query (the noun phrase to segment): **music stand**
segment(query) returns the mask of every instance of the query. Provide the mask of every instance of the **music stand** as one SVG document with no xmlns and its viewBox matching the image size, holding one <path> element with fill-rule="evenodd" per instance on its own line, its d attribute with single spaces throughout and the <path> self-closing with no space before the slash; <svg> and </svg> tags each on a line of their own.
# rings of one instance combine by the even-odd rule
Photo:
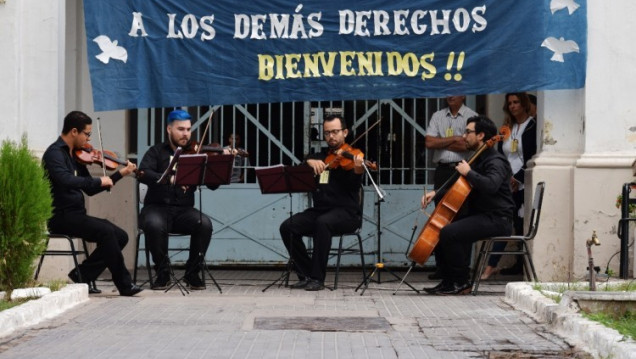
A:
<svg viewBox="0 0 636 359">
<path fill-rule="evenodd" d="M 290 206 L 289 219 L 292 220 L 292 193 L 300 193 L 313 192 L 316 188 L 314 173 L 313 169 L 307 165 L 293 166 L 278 165 L 273 167 L 256 168 L 255 171 L 262 194 L 273 194 L 288 193 L 290 200 Z M 272 286 L 277 283 L 288 285 L 289 280 L 289 276 L 294 266 L 293 260 L 290 256 L 285 269 L 281 276 L 261 291 L 264 292 Z M 293 246 L 293 240 L 290 240 L 290 246 Z"/>
<path fill-rule="evenodd" d="M 210 186 L 217 186 L 230 183 L 234 156 L 230 155 L 216 155 L 210 156 L 206 154 L 192 154 L 190 155 L 181 155 L 178 159 L 178 163 L 175 175 L 175 185 L 182 186 L 199 186 L 203 185 Z M 199 253 L 203 277 L 204 282 L 206 272 L 221 294 L 222 290 L 211 273 L 205 261 L 204 253 Z M 202 223 L 202 194 L 199 189 L 199 211 L 201 219 L 198 223 Z M 165 291 L 170 289 L 175 285 L 182 286 L 178 280 Z M 184 277 L 189 274 L 185 272 Z"/>
</svg>

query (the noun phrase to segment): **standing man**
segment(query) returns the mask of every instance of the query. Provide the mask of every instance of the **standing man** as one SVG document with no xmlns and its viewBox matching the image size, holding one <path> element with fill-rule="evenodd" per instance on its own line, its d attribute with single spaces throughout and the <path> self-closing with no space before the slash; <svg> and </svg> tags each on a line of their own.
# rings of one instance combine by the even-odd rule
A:
<svg viewBox="0 0 636 359">
<path fill-rule="evenodd" d="M 241 146 L 241 136 L 233 133 L 228 136 L 228 145 L 224 149 L 231 152 L 237 151 L 237 155 L 234 157 L 234 161 L 231 179 L 231 183 L 242 183 L 244 179 L 245 166 L 249 166 L 250 164 L 249 158 L 247 157 L 247 153 Z"/>
<path fill-rule="evenodd" d="M 212 235 L 212 224 L 209 218 L 194 207 L 194 198 L 195 186 L 189 187 L 174 185 L 174 175 L 170 179 L 170 183 L 161 184 L 156 183 L 168 166 L 177 147 L 186 147 L 190 144 L 191 134 L 191 117 L 185 110 L 174 110 L 168 114 L 166 129 L 168 140 L 153 146 L 145 153 L 139 167 L 143 174 L 139 181 L 149 186 L 144 201 L 144 206 L 140 214 L 139 223 L 144 232 L 148 249 L 151 253 L 157 276 L 151 289 L 160 290 L 167 288 L 170 278 L 170 262 L 168 254 L 168 243 L 169 233 L 191 234 L 190 247 L 184 279 L 192 290 L 205 290 L 205 283 L 199 275 Z"/>
<path fill-rule="evenodd" d="M 467 119 L 478 114 L 464 104 L 465 96 L 461 95 L 446 97 L 448 107 L 434 113 L 429 124 L 425 138 L 425 144 L 426 148 L 434 150 L 433 157 L 433 161 L 436 166 L 434 177 L 434 189 L 437 191 L 455 172 L 455 166 L 459 161 L 467 159 L 469 153 L 466 148 L 466 144 L 463 138 L 463 135 Z M 434 280 L 441 279 L 440 267 L 442 258 L 436 254 L 435 256 L 437 271 L 429 276 L 429 279 Z M 445 192 L 444 190 L 437 198 L 442 198 Z"/>
<path fill-rule="evenodd" d="M 116 182 L 136 169 L 135 165 L 128 161 L 126 166 L 117 171 L 110 176 L 92 177 L 85 165 L 77 162 L 74 153 L 88 143 L 92 130 L 92 119 L 81 111 L 72 111 L 65 117 L 62 132 L 57 141 L 50 145 L 44 153 L 42 161 L 51 183 L 51 191 L 53 198 L 53 217 L 48 221 L 49 232 L 82 238 L 87 241 L 96 243 L 97 247 L 85 261 L 69 273 L 69 278 L 77 283 L 81 277 L 84 283 L 92 283 L 107 267 L 110 271 L 114 283 L 121 296 L 132 296 L 143 290 L 134 284 L 124 262 L 124 258 L 121 251 L 128 242 L 128 236 L 126 232 L 109 221 L 87 215 L 85 206 L 84 193 L 91 196 L 113 187 Z"/>
<path fill-rule="evenodd" d="M 329 164 L 324 162 L 329 153 L 335 153 L 343 145 L 348 134 L 348 130 L 344 118 L 337 116 L 329 116 L 324 119 L 323 131 L 329 150 L 307 156 L 306 164 L 313 169 L 316 176 L 317 188 L 312 194 L 313 202 L 313 207 L 295 215 L 281 223 L 280 230 L 282 239 L 295 266 L 300 281 L 290 286 L 294 289 L 304 289 L 308 291 L 315 291 L 324 289 L 324 282 L 326 274 L 327 264 L 333 236 L 355 230 L 361 221 L 362 209 L 360 208 L 361 180 L 363 170 L 363 155 L 353 156 L 353 169 L 347 171 L 341 167 L 329 168 Z M 313 248 L 312 257 L 308 255 L 302 236 L 311 236 L 313 240 Z"/>
<path fill-rule="evenodd" d="M 467 179 L 472 188 L 464 204 L 465 209 L 459 217 L 441 229 L 439 236 L 439 242 L 436 248 L 437 252 L 442 258 L 442 281 L 436 287 L 424 289 L 429 293 L 447 295 L 466 294 L 471 291 L 471 284 L 468 280 L 471 251 L 473 243 L 481 239 L 494 236 L 506 236 L 512 234 L 512 221 L 515 204 L 512 198 L 510 183 L 512 171 L 507 158 L 492 147 L 484 150 L 482 154 L 474 161 L 472 167 L 464 159 L 455 166 L 455 170 Z M 477 150 L 488 140 L 497 134 L 497 128 L 491 120 L 484 116 L 476 116 L 468 119 L 465 131 L 464 138 L 467 148 L 472 151 Z M 425 207 L 432 199 L 436 192 L 431 192 L 422 197 L 422 206 Z"/>
</svg>

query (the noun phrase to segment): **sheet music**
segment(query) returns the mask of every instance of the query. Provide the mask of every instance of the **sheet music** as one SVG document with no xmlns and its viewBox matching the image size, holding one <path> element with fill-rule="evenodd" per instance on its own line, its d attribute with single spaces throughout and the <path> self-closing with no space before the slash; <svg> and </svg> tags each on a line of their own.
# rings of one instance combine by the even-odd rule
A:
<svg viewBox="0 0 636 359">
<path fill-rule="evenodd" d="M 166 169 L 159 179 L 158 179 L 156 183 L 161 184 L 167 184 L 169 181 L 170 175 L 171 177 L 174 173 L 174 168 L 180 156 L 182 151 L 182 147 L 177 147 L 171 161 Z"/>
</svg>

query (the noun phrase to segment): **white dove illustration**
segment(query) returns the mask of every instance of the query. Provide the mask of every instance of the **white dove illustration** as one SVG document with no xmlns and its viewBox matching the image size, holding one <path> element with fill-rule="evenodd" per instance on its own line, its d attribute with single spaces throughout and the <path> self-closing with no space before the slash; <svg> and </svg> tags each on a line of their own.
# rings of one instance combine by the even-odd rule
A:
<svg viewBox="0 0 636 359">
<path fill-rule="evenodd" d="M 97 43 L 102 53 L 94 56 L 99 60 L 105 64 L 108 64 L 110 59 L 111 58 L 122 61 L 126 64 L 127 58 L 127 51 L 123 46 L 118 46 L 118 40 L 111 41 L 109 37 L 104 35 L 101 35 L 92 40 Z"/>
<path fill-rule="evenodd" d="M 575 41 L 571 40 L 566 40 L 562 37 L 558 39 L 554 37 L 547 37 L 540 46 L 545 47 L 554 52 L 554 54 L 551 59 L 553 61 L 560 62 L 564 62 L 563 54 L 574 52 L 579 52 L 579 46 Z"/>
<path fill-rule="evenodd" d="M 567 8 L 570 15 L 580 7 L 580 5 L 573 0 L 551 0 L 550 7 L 550 9 L 553 15 L 556 11 L 558 11 Z"/>
</svg>

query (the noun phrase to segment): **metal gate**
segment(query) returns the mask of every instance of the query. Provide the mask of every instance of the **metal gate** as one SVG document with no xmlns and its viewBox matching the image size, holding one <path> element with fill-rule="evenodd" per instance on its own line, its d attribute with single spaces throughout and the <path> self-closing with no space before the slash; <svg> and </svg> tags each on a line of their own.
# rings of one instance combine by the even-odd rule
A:
<svg viewBox="0 0 636 359">
<path fill-rule="evenodd" d="M 425 145 L 425 137 L 428 121 L 434 112 L 445 106 L 445 99 L 401 99 L 385 100 L 303 102 L 184 108 L 197 120 L 193 122 L 193 137 L 202 143 L 216 143 L 226 146 L 229 134 L 239 134 L 243 140 L 241 146 L 249 153 L 249 162 L 241 166 L 245 174 L 241 182 L 223 186 L 215 191 L 204 189 L 196 197 L 198 206 L 212 219 L 214 227 L 213 239 L 205 261 L 211 264 L 226 265 L 238 264 L 267 265 L 286 263 L 287 255 L 278 231 L 279 225 L 293 213 L 299 212 L 310 206 L 307 194 L 261 194 L 254 173 L 254 168 L 281 164 L 294 165 L 301 163 L 304 155 L 318 150 L 327 144 L 322 140 L 322 118 L 329 114 L 342 114 L 349 124 L 350 136 L 347 141 L 363 151 L 366 158 L 377 163 L 379 171 L 371 173 L 373 179 L 385 193 L 384 201 L 378 202 L 377 194 L 369 179 L 365 177 L 364 222 L 362 232 L 367 261 L 381 260 L 392 265 L 408 265 L 405 254 L 411 238 L 424 224 L 427 217 L 420 212 L 420 199 L 425 189 L 430 190 L 434 168 Z M 165 140 L 165 119 L 170 109 L 141 109 L 130 112 L 130 130 L 138 133 L 130 151 L 138 154 L 139 160 L 148 148 L 154 144 Z M 343 263 L 354 265 L 360 261 L 352 257 L 350 261 L 343 257 Z M 475 108 L 476 98 L 472 97 L 466 100 L 471 108 Z M 206 138 L 200 138 L 207 126 Z M 186 261 L 185 256 L 176 260 Z"/>
</svg>

